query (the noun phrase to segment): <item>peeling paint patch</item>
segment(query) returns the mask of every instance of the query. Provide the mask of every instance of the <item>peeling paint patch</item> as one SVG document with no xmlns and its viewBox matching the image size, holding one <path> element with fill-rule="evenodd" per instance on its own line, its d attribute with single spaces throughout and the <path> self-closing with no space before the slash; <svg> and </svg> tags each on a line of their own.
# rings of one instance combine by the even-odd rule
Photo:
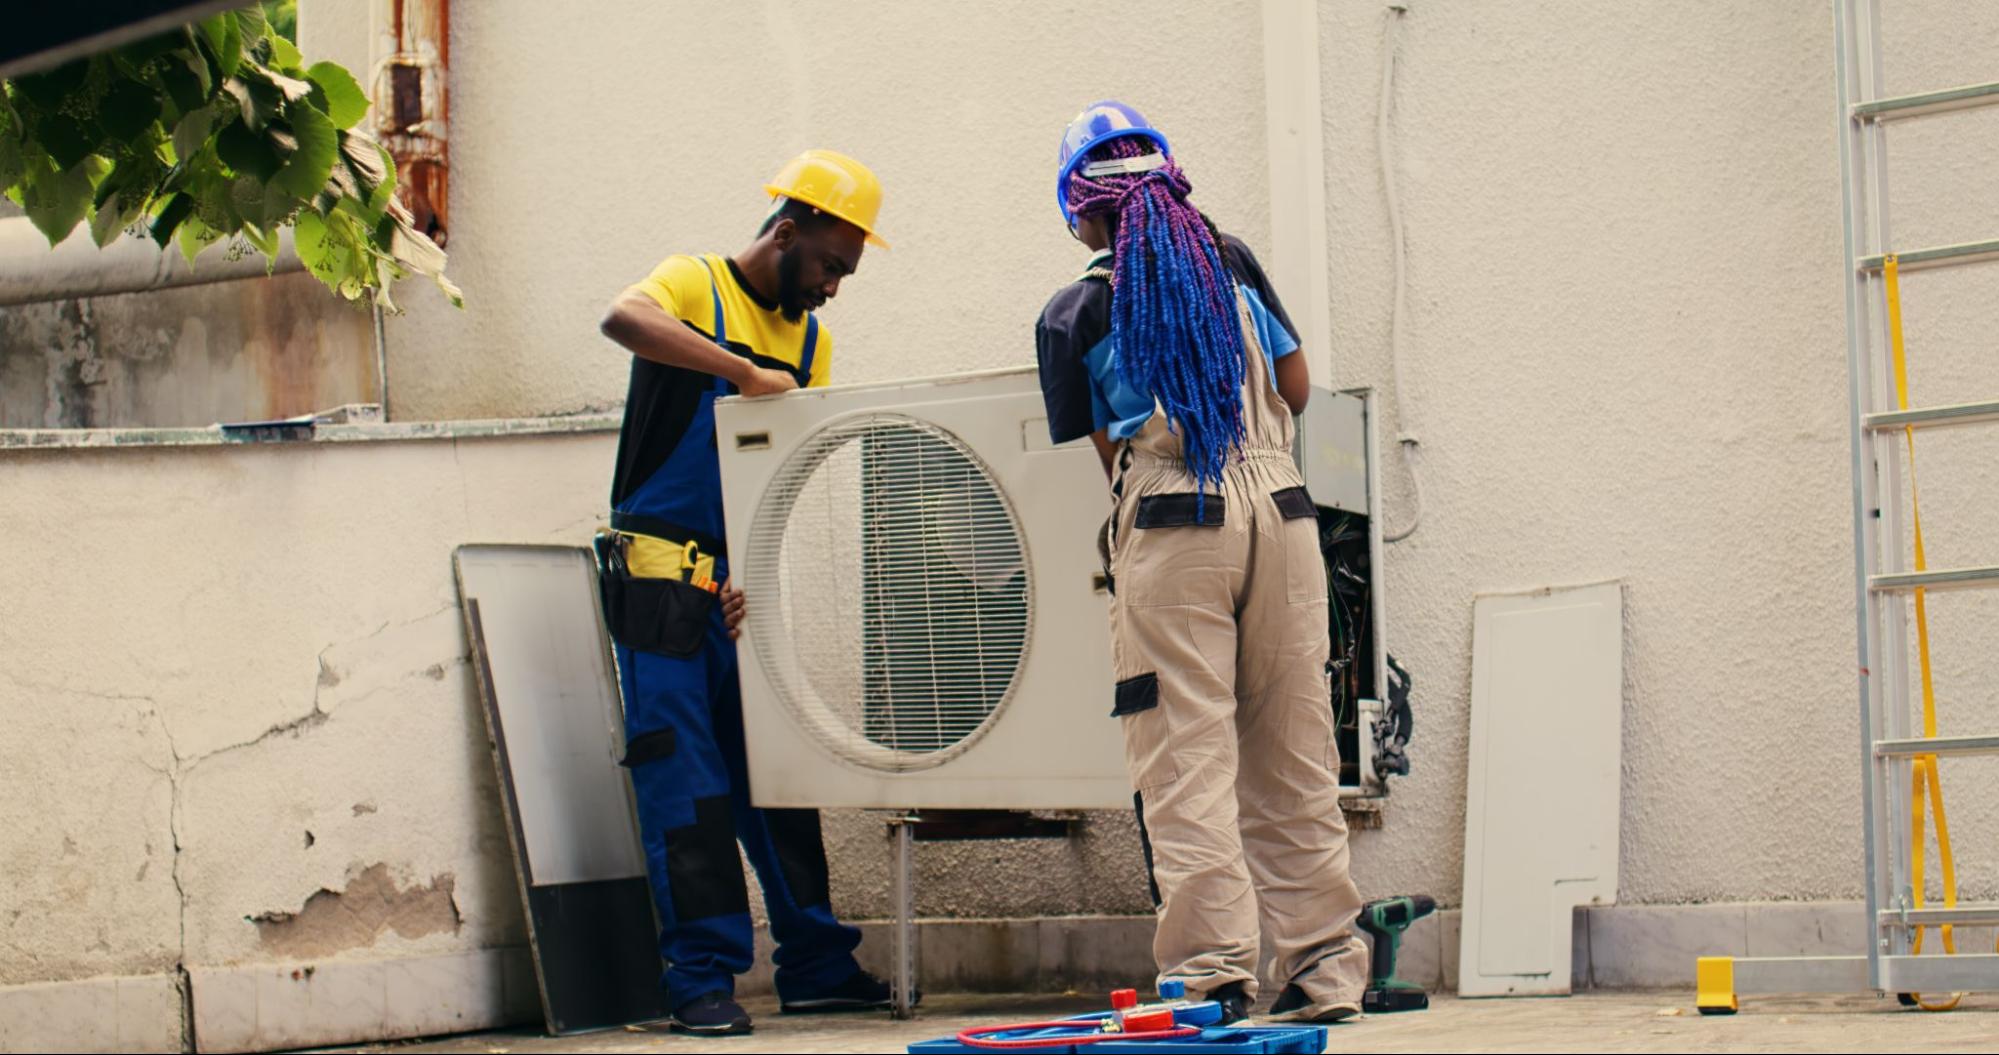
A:
<svg viewBox="0 0 1999 1055">
<path fill-rule="evenodd" d="M 258 927 L 260 946 L 281 957 L 314 958 L 373 944 L 387 929 L 409 939 L 437 933 L 457 933 L 463 922 L 454 900 L 455 876 L 450 873 L 434 876 L 428 884 L 399 889 L 385 864 L 378 863 L 352 876 L 344 891 L 322 889 L 310 896 L 298 911 L 270 911 L 246 918 Z"/>
</svg>

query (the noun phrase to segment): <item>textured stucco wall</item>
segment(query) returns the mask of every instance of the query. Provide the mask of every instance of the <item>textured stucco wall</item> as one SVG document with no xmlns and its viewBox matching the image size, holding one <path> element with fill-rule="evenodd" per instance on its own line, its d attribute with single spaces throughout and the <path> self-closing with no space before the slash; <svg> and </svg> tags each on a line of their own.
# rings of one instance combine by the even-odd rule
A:
<svg viewBox="0 0 1999 1055">
<path fill-rule="evenodd" d="M 1393 120 L 1409 258 L 1408 423 L 1423 440 L 1424 525 L 1387 555 L 1391 648 L 1417 676 L 1415 774 L 1397 783 L 1386 826 L 1355 841 L 1362 889 L 1421 888 L 1456 898 L 1461 880 L 1472 598 L 1480 592 L 1618 577 L 1627 585 L 1622 901 L 1858 897 L 1861 875 L 1840 205 L 1830 3 L 1483 4 L 1464 0 L 1415 0 L 1403 25 Z M 1387 386 L 1390 276 L 1387 224 L 1374 136 L 1385 12 L 1377 2 L 1321 6 L 1336 382 Z M 1890 130 L 1897 226 L 1905 247 L 1993 236 L 1995 112 L 1933 117 Z M 1995 313 L 1989 268 L 1908 277 L 1905 286 L 1917 403 L 1990 398 L 1999 387 L 1988 349 Z M 1907 92 L 1993 78 L 1999 7 L 1934 3 L 1888 4 L 1888 91 Z M 1933 567 L 1992 561 L 1995 472 L 1990 431 L 1921 437 Z M 1992 597 L 1958 594 L 1931 601 L 1945 731 L 1990 726 Z M 1970 888 L 1999 891 L 1999 798 L 1970 761 L 1944 764 L 1960 873 Z M 1390 523 L 1403 524 L 1410 508 L 1405 474 L 1388 463 Z"/>
<path fill-rule="evenodd" d="M 909 0 L 855 7 L 787 2 L 638 5 L 600 1 L 577 4 L 488 3 L 453 7 L 451 271 L 468 296 L 465 312 L 451 311 L 433 291 L 410 290 L 408 315 L 390 324 L 392 397 L 399 417 L 471 417 L 607 407 L 624 399 L 627 358 L 596 336 L 595 325 L 608 299 L 671 252 L 733 252 L 747 244 L 768 205 L 760 187 L 790 155 L 813 145 L 837 148 L 869 163 L 888 189 L 881 229 L 895 248 L 871 251 L 821 320 L 836 337 L 835 379 L 863 381 L 1032 362 L 1032 323 L 1049 293 L 1081 268 L 1087 254 L 1065 232 L 1054 209 L 1052 160 L 1061 127 L 1084 103 L 1124 92 L 1167 126 L 1216 220 L 1262 248 L 1268 232 L 1259 6 L 1247 0 L 1216 4 L 1094 3 L 932 4 Z M 1084 30 L 1082 19 L 1145 28 L 1142 35 Z"/>
</svg>

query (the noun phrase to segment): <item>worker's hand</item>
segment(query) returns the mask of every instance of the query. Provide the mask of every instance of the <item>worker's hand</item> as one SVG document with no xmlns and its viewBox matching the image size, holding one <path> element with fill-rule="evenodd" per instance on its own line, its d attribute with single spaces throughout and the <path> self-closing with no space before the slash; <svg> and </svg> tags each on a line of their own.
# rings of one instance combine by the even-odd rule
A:
<svg viewBox="0 0 1999 1055">
<path fill-rule="evenodd" d="M 741 636 L 740 626 L 745 614 L 745 601 L 743 593 L 729 582 L 725 580 L 720 589 L 720 597 L 725 624 L 733 641 Z"/>
<path fill-rule="evenodd" d="M 796 390 L 799 386 L 795 377 L 789 372 L 752 366 L 749 375 L 737 386 L 742 395 L 751 397 L 778 394 Z"/>
</svg>

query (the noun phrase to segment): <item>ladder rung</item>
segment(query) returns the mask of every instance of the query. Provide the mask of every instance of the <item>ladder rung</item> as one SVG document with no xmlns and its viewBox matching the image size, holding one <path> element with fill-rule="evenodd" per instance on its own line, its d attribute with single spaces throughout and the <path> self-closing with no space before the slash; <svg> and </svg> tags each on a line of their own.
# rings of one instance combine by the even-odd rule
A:
<svg viewBox="0 0 1999 1055">
<path fill-rule="evenodd" d="M 1880 974 L 1879 983 L 1885 991 L 1913 993 L 1984 992 L 1999 991 L 1999 954 L 1980 954 L 1909 956 L 1896 955 L 1879 957 Z"/>
<path fill-rule="evenodd" d="M 1999 582 L 1999 566 L 1986 566 L 1932 571 L 1885 574 L 1872 576 L 1869 581 L 1870 588 L 1876 591 L 1901 591 L 1922 588 L 1934 590 L 1992 585 Z"/>
<path fill-rule="evenodd" d="M 1876 121 L 1908 117 L 1999 103 L 1999 82 L 1961 86 L 1953 88 L 1865 102 L 1853 105 L 1852 112 L 1855 119 Z"/>
<path fill-rule="evenodd" d="M 1909 426 L 1923 428 L 1999 421 L 1999 401 L 1982 402 L 1924 408 L 1902 411 L 1884 412 L 1865 415 L 1864 426 L 1873 431 L 1893 430 Z"/>
<path fill-rule="evenodd" d="M 1999 240 L 1985 241 L 1920 249 L 1899 254 L 1899 270 L 1906 271 L 1971 263 L 1999 258 Z M 1885 258 L 1880 253 L 1859 259 L 1858 266 L 1861 271 L 1874 272 L 1881 270 Z"/>
<path fill-rule="evenodd" d="M 1875 741 L 1874 754 L 1881 757 L 1900 757 L 1922 755 L 1958 755 L 1999 754 L 1999 734 L 1911 738 Z"/>
<path fill-rule="evenodd" d="M 1883 910 L 1878 913 L 1879 923 L 1884 926 L 1893 925 L 1926 926 L 1949 924 L 1968 926 L 1987 926 L 1999 923 L 1999 904 L 1974 904 L 1945 908 L 1910 909 L 1905 911 Z"/>
</svg>

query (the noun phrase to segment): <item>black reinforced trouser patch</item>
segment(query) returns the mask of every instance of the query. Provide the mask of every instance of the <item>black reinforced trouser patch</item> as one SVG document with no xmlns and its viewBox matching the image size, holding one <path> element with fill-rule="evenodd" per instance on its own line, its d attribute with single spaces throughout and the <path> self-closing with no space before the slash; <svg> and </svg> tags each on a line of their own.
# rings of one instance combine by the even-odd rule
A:
<svg viewBox="0 0 1999 1055">
<path fill-rule="evenodd" d="M 724 795 L 693 800 L 695 819 L 691 825 L 665 831 L 667 876 L 676 923 L 748 912 L 748 893 L 737 845 L 731 797 Z"/>
<path fill-rule="evenodd" d="M 1117 717 L 1143 712 L 1157 707 L 1159 694 L 1159 681 L 1156 673 L 1146 673 L 1116 683 L 1114 691 L 1114 707 L 1110 716 Z"/>
<path fill-rule="evenodd" d="M 823 844 L 819 812 L 815 809 L 764 809 L 763 815 L 783 878 L 793 903 L 801 909 L 827 904 L 830 900 L 828 865 Z"/>
<path fill-rule="evenodd" d="M 1153 852 L 1144 816 L 1142 793 L 1134 791 L 1134 806 L 1150 894 L 1155 910 L 1162 906 L 1163 901 L 1156 878 Z"/>
</svg>

